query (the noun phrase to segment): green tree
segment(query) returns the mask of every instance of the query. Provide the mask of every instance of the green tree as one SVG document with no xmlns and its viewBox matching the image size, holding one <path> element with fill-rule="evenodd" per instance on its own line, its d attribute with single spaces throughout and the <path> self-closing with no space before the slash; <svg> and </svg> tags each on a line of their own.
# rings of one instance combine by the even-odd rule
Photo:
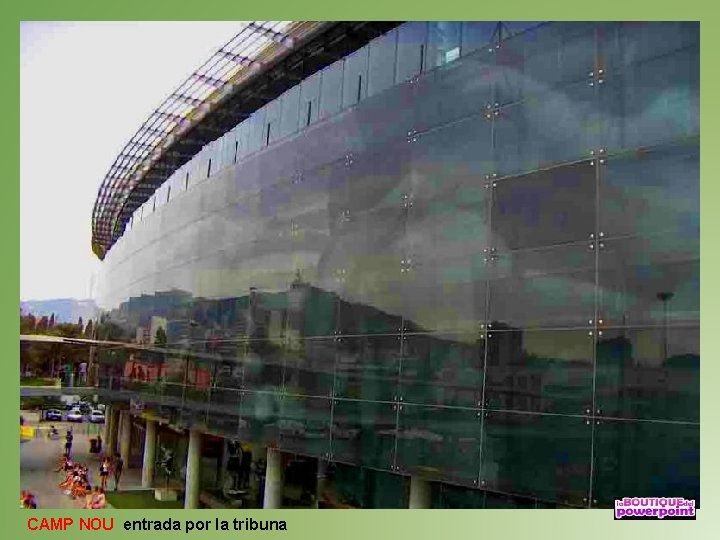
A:
<svg viewBox="0 0 720 540">
<path fill-rule="evenodd" d="M 154 343 L 155 347 L 165 348 L 167 344 L 167 335 L 163 327 L 159 327 L 156 332 Z"/>
<path fill-rule="evenodd" d="M 125 337 L 125 333 L 122 327 L 108 318 L 105 318 L 105 321 L 100 324 L 97 329 L 97 340 L 116 341 L 122 341 Z"/>
<path fill-rule="evenodd" d="M 40 334 L 46 334 L 46 333 L 48 329 L 49 321 L 47 316 L 42 316 L 36 326 L 36 332 Z"/>
<path fill-rule="evenodd" d="M 36 329 L 37 321 L 34 315 L 30 314 L 25 316 L 21 316 L 20 321 L 20 334 L 31 334 L 35 333 Z"/>
</svg>

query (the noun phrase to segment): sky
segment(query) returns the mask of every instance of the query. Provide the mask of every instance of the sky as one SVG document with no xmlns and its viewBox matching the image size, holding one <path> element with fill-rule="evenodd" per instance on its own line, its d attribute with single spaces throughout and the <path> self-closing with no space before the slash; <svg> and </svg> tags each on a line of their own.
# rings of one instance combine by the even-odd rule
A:
<svg viewBox="0 0 720 540">
<path fill-rule="evenodd" d="M 23 22 L 20 31 L 20 188 L 21 301 L 71 297 L 84 300 L 95 295 L 94 284 L 101 264 L 91 250 L 91 215 L 98 187 L 117 155 L 153 110 L 198 67 L 242 28 L 243 22 L 127 22 L 115 23 L 79 22 Z"/>
</svg>

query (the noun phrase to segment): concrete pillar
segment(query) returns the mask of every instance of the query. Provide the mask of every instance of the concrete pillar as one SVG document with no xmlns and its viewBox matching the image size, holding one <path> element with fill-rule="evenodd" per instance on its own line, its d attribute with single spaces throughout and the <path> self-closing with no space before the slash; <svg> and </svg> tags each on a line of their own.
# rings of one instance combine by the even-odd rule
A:
<svg viewBox="0 0 720 540">
<path fill-rule="evenodd" d="M 142 477 L 142 488 L 148 488 L 152 487 L 154 474 L 154 470 L 156 458 L 156 429 L 157 423 L 153 420 L 147 420 L 146 425 L 143 460 Z"/>
<path fill-rule="evenodd" d="M 122 459 L 126 470 L 130 468 L 131 428 L 131 417 L 129 411 L 122 411 L 120 414 L 120 437 L 119 441 L 120 453 Z"/>
<path fill-rule="evenodd" d="M 413 509 L 413 508 L 417 509 L 430 508 L 431 504 L 431 483 L 419 477 L 413 476 L 411 478 L 410 487 L 409 508 Z"/>
<path fill-rule="evenodd" d="M 190 430 L 186 467 L 185 490 L 185 496 L 184 509 L 196 509 L 199 505 L 200 479 L 200 468 L 201 432 L 194 430 Z"/>
<path fill-rule="evenodd" d="M 263 508 L 274 509 L 282 508 L 283 477 L 284 473 L 282 466 L 281 452 L 273 448 L 267 448 L 267 454 L 265 482 Z"/>
<path fill-rule="evenodd" d="M 322 459 L 318 459 L 317 463 L 316 486 L 315 507 L 319 509 L 319 503 L 325 490 L 327 473 L 328 462 Z"/>
<path fill-rule="evenodd" d="M 109 451 L 109 445 L 111 425 L 110 426 L 111 421 L 111 417 L 112 409 L 110 405 L 106 405 L 105 412 L 105 423 L 103 427 L 103 432 L 102 437 L 103 435 L 104 446 L 103 451 Z"/>
<path fill-rule="evenodd" d="M 117 450 L 117 443 L 119 436 L 119 411 L 114 408 L 110 408 L 109 414 L 106 414 L 106 424 L 107 428 L 105 440 L 106 454 L 109 455 L 114 455 Z"/>
</svg>

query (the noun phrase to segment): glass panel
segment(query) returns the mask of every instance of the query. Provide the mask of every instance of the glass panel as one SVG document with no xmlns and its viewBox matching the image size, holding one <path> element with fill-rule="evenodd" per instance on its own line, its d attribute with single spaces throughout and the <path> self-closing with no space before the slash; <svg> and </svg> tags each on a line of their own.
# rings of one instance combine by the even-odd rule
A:
<svg viewBox="0 0 720 540">
<path fill-rule="evenodd" d="M 508 41 L 524 41 L 524 72 L 526 79 L 524 84 L 526 94 L 540 92 L 562 83 L 578 81 L 585 81 L 594 68 L 596 40 L 596 34 L 599 24 L 594 22 L 568 22 L 560 23 L 542 24 Z M 517 58 L 517 64 L 523 61 Z"/>
<path fill-rule="evenodd" d="M 698 424 L 679 424 L 655 422 L 615 421 L 601 420 L 595 431 L 595 458 L 593 490 L 593 505 L 608 508 L 614 507 L 614 500 L 626 497 L 682 497 L 695 500 L 698 508 L 700 500 L 700 454 L 700 430 Z"/>
<path fill-rule="evenodd" d="M 600 231 L 607 237 L 630 235 L 655 235 L 665 232 L 679 239 L 695 239 L 699 237 L 700 223 L 700 175 L 699 144 L 694 143 L 659 147 L 607 158 L 605 167 L 601 168 L 600 201 Z"/>
<path fill-rule="evenodd" d="M 279 392 L 283 382 L 283 354 L 281 345 L 260 337 L 255 337 L 247 342 L 247 352 L 242 355 L 243 367 L 243 388 L 246 389 Z M 268 319 L 263 316 L 268 312 L 260 305 L 254 305 L 250 310 L 250 319 L 249 323 L 251 336 L 261 336 L 267 333 L 267 327 L 263 322 Z"/>
<path fill-rule="evenodd" d="M 265 112 L 266 108 L 264 107 L 253 113 L 249 119 L 248 140 L 247 150 L 249 154 L 257 151 L 264 146 L 265 136 Z"/>
<path fill-rule="evenodd" d="M 278 393 L 267 391 L 252 391 L 243 393 L 241 410 L 242 414 L 239 425 L 238 438 L 242 440 L 251 441 L 259 445 L 266 444 L 279 444 L 279 434 L 278 417 L 280 413 L 281 398 Z"/>
<path fill-rule="evenodd" d="M 428 40 L 424 70 L 429 70 L 456 60 L 460 55 L 460 32 L 462 23 L 445 21 L 432 21 L 428 23 Z"/>
<path fill-rule="evenodd" d="M 700 26 L 698 21 L 646 22 L 635 21 L 617 23 L 605 31 L 601 41 L 609 67 L 625 66 L 666 55 L 671 52 L 699 43 L 700 33 Z"/>
<path fill-rule="evenodd" d="M 335 387 L 335 395 L 339 397 L 368 400 L 392 400 L 398 395 L 397 382 L 400 364 L 400 335 L 395 335 L 383 336 L 343 337 L 338 339 Z"/>
<path fill-rule="evenodd" d="M 343 333 L 365 333 L 374 328 L 385 329 L 389 323 L 399 328 L 402 299 L 399 289 L 405 240 L 404 228 L 406 212 L 404 195 L 409 193 L 408 177 L 404 170 L 406 166 L 407 143 L 383 153 L 359 156 L 349 169 L 344 201 L 338 214 L 338 223 L 334 254 L 328 263 L 342 288 L 342 300 L 355 305 L 352 309 L 340 309 L 341 327 Z"/>
<path fill-rule="evenodd" d="M 246 120 L 241 123 L 235 128 L 236 139 L 238 143 L 237 158 L 238 163 L 248 155 L 249 151 L 249 141 L 250 121 Z"/>
<path fill-rule="evenodd" d="M 432 124 L 441 124 L 469 116 L 473 116 L 471 121 L 475 123 L 475 130 L 466 142 L 467 146 L 478 146 L 484 152 L 490 149 L 490 141 L 483 132 L 489 129 L 489 124 L 484 116 L 487 106 L 492 104 L 492 93 L 495 68 L 493 64 L 494 57 L 488 52 L 481 52 L 468 57 L 463 57 L 439 69 L 434 73 L 435 81 L 432 87 L 432 92 L 440 103 L 440 112 L 438 120 Z"/>
<path fill-rule="evenodd" d="M 506 252 L 492 255 L 489 289 L 489 320 L 501 327 L 518 328 L 542 328 L 587 327 L 595 312 L 595 251 L 589 248 L 589 244 L 583 243 L 542 249 Z"/>
<path fill-rule="evenodd" d="M 406 81 L 423 71 L 424 56 L 427 37 L 427 22 L 409 22 L 402 25 L 398 28 L 398 37 L 396 71 L 396 84 Z"/>
<path fill-rule="evenodd" d="M 208 410 L 208 428 L 212 431 L 232 435 L 237 433 L 240 420 L 241 410 L 241 399 L 242 395 L 239 390 L 231 390 L 227 388 L 213 388 L 210 395 L 210 404 Z"/>
<path fill-rule="evenodd" d="M 304 455 L 325 456 L 330 450 L 330 436 L 331 402 L 330 398 L 314 398 L 294 396 L 284 396 L 281 402 L 281 408 L 278 421 L 280 440 L 280 448 L 284 451 L 297 452 Z"/>
<path fill-rule="evenodd" d="M 539 171 L 515 178 L 499 180 L 493 190 L 492 231 L 491 247 L 500 251 L 558 244 L 589 239 L 595 228 L 595 169 L 588 161 L 576 164 Z"/>
<path fill-rule="evenodd" d="M 281 128 L 281 122 L 282 102 L 280 98 L 277 98 L 269 103 L 266 108 L 266 113 L 264 121 L 266 131 L 263 137 L 262 146 L 264 147 L 276 141 L 280 138 Z M 277 152 L 281 154 L 285 152 Z"/>
<path fill-rule="evenodd" d="M 485 492 L 475 489 L 470 489 L 449 484 L 443 483 L 433 483 L 431 488 L 432 490 L 432 500 L 431 507 L 441 509 L 479 509 L 484 507 L 485 503 Z"/>
<path fill-rule="evenodd" d="M 338 112 L 342 106 L 343 86 L 343 79 L 344 61 L 338 61 L 326 68 L 321 72 L 322 76 L 320 95 L 320 120 L 327 118 Z"/>
<path fill-rule="evenodd" d="M 621 118 L 620 147 L 629 148 L 659 144 L 698 135 L 700 128 L 699 105 L 699 48 L 695 46 L 672 54 L 630 66 L 620 74 L 611 74 L 602 92 L 611 92 L 604 98 L 606 114 Z"/>
<path fill-rule="evenodd" d="M 591 428 L 584 418 L 548 415 L 487 412 L 485 422 L 482 458 L 481 487 L 493 490 L 568 504 L 582 505 L 588 494 L 590 476 Z"/>
<path fill-rule="evenodd" d="M 370 42 L 369 47 L 369 65 L 368 74 L 367 95 L 372 96 L 376 95 L 395 85 L 395 66 L 398 30 L 394 30 Z"/>
<path fill-rule="evenodd" d="M 409 479 L 402 476 L 385 472 L 362 467 L 349 466 L 338 463 L 330 463 L 328 469 L 325 492 L 320 504 L 320 508 L 338 508 L 399 509 L 408 507 Z"/>
<path fill-rule="evenodd" d="M 291 285 L 291 289 L 288 293 L 287 334 L 288 338 L 293 340 L 309 336 L 329 336 L 334 335 L 337 328 L 338 315 L 338 298 L 334 293 L 320 289 L 298 279 Z"/>
<path fill-rule="evenodd" d="M 594 338 L 587 330 L 567 331 L 500 331 L 488 329 L 487 375 L 485 391 L 486 406 L 494 409 L 567 414 L 584 414 L 592 407 L 593 361 Z"/>
<path fill-rule="evenodd" d="M 598 123 L 598 101 L 596 91 L 583 82 L 570 85 L 549 93 L 539 94 L 520 104 L 504 107 L 494 112 L 494 155 L 498 173 L 504 176 L 517 174 L 562 163 L 580 160 L 591 156 L 592 151 L 598 149 L 602 138 L 602 127 Z"/>
<path fill-rule="evenodd" d="M 486 492 L 485 503 L 484 508 L 493 509 L 535 509 L 537 506 L 537 502 L 535 499 L 497 493 Z"/>
<path fill-rule="evenodd" d="M 400 395 L 405 403 L 475 407 L 481 404 L 483 378 L 483 367 L 485 360 L 485 341 L 476 334 L 466 335 L 404 335 L 403 354 L 400 376 Z"/>
<path fill-rule="evenodd" d="M 392 469 L 396 434 L 397 412 L 392 404 L 363 401 L 335 400 L 332 419 L 332 443 L 331 458 L 336 461 L 388 470 Z"/>
<path fill-rule="evenodd" d="M 470 331 L 477 330 L 486 317 L 486 293 L 485 270 L 482 262 L 480 249 L 475 249 L 471 246 L 467 259 L 446 257 L 435 260 L 432 253 L 424 253 L 420 256 L 406 259 L 413 266 L 407 269 L 404 280 L 398 284 L 402 295 L 402 309 L 403 323 L 406 331 L 415 332 Z"/>
<path fill-rule="evenodd" d="M 285 392 L 292 395 L 313 396 L 331 396 L 333 391 L 335 364 L 335 338 L 327 339 L 303 339 L 291 342 L 285 353 L 284 376 L 284 384 Z"/>
<path fill-rule="evenodd" d="M 298 171 L 304 174 L 315 169 L 337 163 L 344 163 L 345 157 L 349 152 L 348 133 L 348 124 L 344 114 L 340 114 L 328 119 L 324 122 L 306 129 L 300 138 L 292 142 L 297 144 L 298 161 L 297 166 Z"/>
<path fill-rule="evenodd" d="M 282 115 L 280 132 L 282 137 L 290 135 L 296 132 L 298 129 L 300 106 L 300 85 L 297 85 L 286 92 L 282 97 Z"/>
<path fill-rule="evenodd" d="M 352 106 L 363 100 L 367 96 L 368 84 L 368 63 L 369 47 L 364 47 L 346 58 L 344 62 L 343 89 L 343 109 Z M 388 48 L 386 44 L 385 52 Z"/>
<path fill-rule="evenodd" d="M 206 421 L 206 414 L 205 403 L 201 404 L 191 401 L 185 401 L 182 408 L 178 409 L 178 413 L 175 419 L 175 427 L 182 429 L 188 429 L 193 428 L 205 431 L 207 430 Z"/>
<path fill-rule="evenodd" d="M 386 149 L 388 142 L 395 144 L 407 140 L 412 133 L 421 132 L 437 124 L 441 117 L 441 94 L 435 90 L 435 73 L 429 73 L 410 83 L 401 84 L 387 91 L 364 100 L 348 112 L 345 129 L 348 134 L 348 148 L 355 152 L 360 153 L 372 149 Z"/>
<path fill-rule="evenodd" d="M 306 79 L 300 84 L 301 90 L 299 117 L 299 130 L 314 123 L 318 120 L 319 116 L 320 82 L 321 74 L 318 73 Z"/>
<path fill-rule="evenodd" d="M 605 330 L 597 345 L 596 403 L 603 416 L 639 419 L 657 419 L 699 422 L 700 364 L 700 337 L 698 328 L 670 328 L 666 329 L 658 328 L 632 328 Z"/>
<path fill-rule="evenodd" d="M 599 263 L 599 315 L 605 326 L 674 325 L 700 322 L 700 286 L 699 239 L 677 239 L 671 236 L 654 236 L 646 238 L 608 240 L 604 242 L 600 252 Z"/>
<path fill-rule="evenodd" d="M 468 55 L 474 51 L 481 49 L 485 49 L 490 42 L 495 31 L 497 23 L 490 21 L 472 21 L 472 22 L 462 22 L 462 56 Z"/>
<path fill-rule="evenodd" d="M 406 321 L 406 331 L 476 330 L 480 320 L 484 320 L 485 302 L 485 249 L 487 245 L 487 202 L 489 194 L 484 173 L 487 166 L 482 141 L 489 136 L 489 124 L 464 121 L 421 136 L 412 145 L 412 163 L 408 179 L 411 185 L 406 205 L 410 207 L 406 228 L 406 243 L 409 256 L 401 269 L 403 305 L 403 315 Z"/>
<path fill-rule="evenodd" d="M 426 407 L 402 404 L 399 419 L 397 453 L 397 465 L 400 471 L 410 474 L 422 474 L 439 480 L 470 485 L 477 484 L 480 459 L 480 437 L 481 413 L 475 410 L 463 409 Z"/>
</svg>

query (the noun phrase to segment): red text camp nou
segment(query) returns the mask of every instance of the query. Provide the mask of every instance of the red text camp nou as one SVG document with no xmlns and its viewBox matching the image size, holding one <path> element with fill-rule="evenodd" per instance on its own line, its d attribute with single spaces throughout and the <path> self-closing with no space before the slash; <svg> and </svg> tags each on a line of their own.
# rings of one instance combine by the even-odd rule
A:
<svg viewBox="0 0 720 540">
<path fill-rule="evenodd" d="M 33 517 L 28 519 L 27 524 L 28 529 L 32 531 L 64 531 L 69 529 L 74 523 L 74 519 L 69 517 L 49 518 L 39 518 Z M 94 531 L 103 530 L 108 531 L 113 530 L 114 524 L 114 518 L 109 518 L 89 517 L 89 518 L 79 518 L 79 530 L 87 530 Z"/>
</svg>

